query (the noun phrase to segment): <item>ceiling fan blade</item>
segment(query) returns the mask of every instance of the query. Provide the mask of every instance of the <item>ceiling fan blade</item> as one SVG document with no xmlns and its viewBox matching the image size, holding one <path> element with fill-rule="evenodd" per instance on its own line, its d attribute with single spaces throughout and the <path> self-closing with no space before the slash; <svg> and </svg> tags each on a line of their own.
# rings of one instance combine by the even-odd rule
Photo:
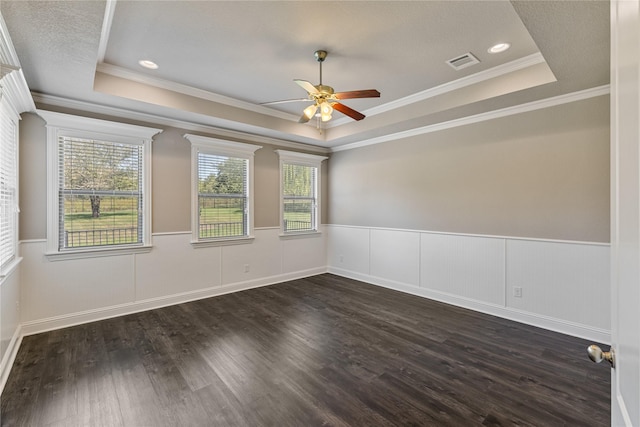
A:
<svg viewBox="0 0 640 427">
<path fill-rule="evenodd" d="M 304 80 L 296 79 L 294 79 L 295 84 L 296 83 L 304 89 L 310 94 L 315 94 L 319 93 L 316 87 L 309 82 Z"/>
<path fill-rule="evenodd" d="M 332 107 L 336 110 L 348 116 L 357 121 L 361 120 L 365 118 L 365 115 L 343 104 L 337 102 L 332 104 Z"/>
<path fill-rule="evenodd" d="M 364 98 L 371 98 L 380 97 L 380 92 L 374 89 L 369 89 L 367 90 L 361 90 L 342 92 L 335 93 L 336 99 L 343 99 Z"/>
<path fill-rule="evenodd" d="M 306 98 L 300 98 L 298 99 L 293 99 L 274 101 L 262 103 L 258 104 L 260 105 L 272 105 L 285 103 L 298 102 L 312 102 L 313 100 Z"/>
</svg>

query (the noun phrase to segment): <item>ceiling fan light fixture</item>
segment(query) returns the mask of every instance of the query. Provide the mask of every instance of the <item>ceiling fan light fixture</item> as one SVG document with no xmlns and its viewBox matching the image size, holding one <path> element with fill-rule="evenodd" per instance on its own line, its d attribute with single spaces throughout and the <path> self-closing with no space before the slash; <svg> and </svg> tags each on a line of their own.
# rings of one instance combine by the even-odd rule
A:
<svg viewBox="0 0 640 427">
<path fill-rule="evenodd" d="M 309 106 L 303 110 L 303 114 L 309 119 L 311 119 L 314 115 L 316 112 L 317 108 L 318 108 L 316 104 L 314 104 Z"/>
<path fill-rule="evenodd" d="M 321 119 L 324 123 L 325 122 L 329 121 L 332 117 L 333 107 L 327 102 L 325 101 L 320 104 L 321 115 Z"/>
<path fill-rule="evenodd" d="M 315 52 L 316 59 L 319 64 L 320 84 L 314 85 L 305 80 L 299 79 L 294 79 L 294 82 L 307 92 L 309 98 L 302 100 L 289 100 L 264 103 L 262 105 L 296 101 L 312 101 L 313 105 L 305 108 L 298 122 L 303 124 L 308 122 L 313 116 L 318 117 L 323 123 L 331 120 L 333 111 L 336 110 L 355 120 L 361 120 L 365 118 L 365 115 L 343 104 L 339 101 L 346 99 L 359 98 L 376 98 L 380 97 L 380 92 L 374 89 L 359 90 L 335 93 L 333 87 L 322 84 L 322 63 L 326 58 L 328 52 L 320 50 Z"/>
</svg>

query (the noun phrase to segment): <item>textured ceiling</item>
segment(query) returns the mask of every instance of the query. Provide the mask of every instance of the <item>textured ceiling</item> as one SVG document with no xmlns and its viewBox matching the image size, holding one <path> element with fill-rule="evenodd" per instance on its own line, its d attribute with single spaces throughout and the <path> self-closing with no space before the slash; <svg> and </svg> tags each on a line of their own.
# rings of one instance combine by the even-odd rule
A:
<svg viewBox="0 0 640 427">
<path fill-rule="evenodd" d="M 178 1 L 1 1 L 0 6 L 29 86 L 40 106 L 46 104 L 120 114 L 115 108 L 230 130 L 246 132 L 296 142 L 331 147 L 531 101 L 609 84 L 609 2 L 553 1 L 540 2 L 474 1 L 354 1 L 257 1 L 200 2 Z M 305 125 L 296 123 L 305 102 L 261 106 L 263 102 L 305 97 L 305 92 L 292 81 L 297 77 L 318 84 L 318 65 L 312 53 L 319 48 L 330 52 L 323 66 L 323 81 L 338 91 L 375 88 L 383 94 L 379 99 L 348 100 L 343 102 L 369 116 L 359 123 L 338 114 L 318 132 L 315 120 Z M 468 52 L 478 56 L 480 64 L 458 71 L 453 70 L 444 61 Z M 499 41 L 509 41 L 513 47 L 505 53 L 490 56 L 486 49 Z M 152 59 L 161 67 L 153 72 L 137 65 L 139 59 Z"/>
</svg>

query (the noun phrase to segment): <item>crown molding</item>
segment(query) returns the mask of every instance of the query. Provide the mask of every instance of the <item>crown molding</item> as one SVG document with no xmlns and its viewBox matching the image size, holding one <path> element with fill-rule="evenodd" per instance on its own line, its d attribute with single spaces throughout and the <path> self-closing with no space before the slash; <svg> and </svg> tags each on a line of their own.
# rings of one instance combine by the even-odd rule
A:
<svg viewBox="0 0 640 427">
<path fill-rule="evenodd" d="M 334 147 L 330 151 L 337 152 L 388 142 L 466 125 L 514 115 L 583 100 L 596 97 L 610 94 L 610 85 L 604 85 L 597 87 L 570 93 L 505 108 L 443 122 L 369 139 Z"/>
<path fill-rule="evenodd" d="M 20 67 L 19 59 L 12 43 L 5 21 L 0 13 L 0 63 L 6 64 L 15 67 Z"/>
<path fill-rule="evenodd" d="M 460 89 L 498 77 L 533 66 L 542 63 L 546 62 L 542 54 L 538 52 L 491 68 L 456 80 L 451 81 L 399 99 L 365 110 L 363 113 L 368 117 L 380 114 L 400 108 Z M 330 129 L 347 123 L 351 120 L 347 118 L 342 118 L 337 120 L 330 122 Z"/>
<path fill-rule="evenodd" d="M 22 70 L 18 69 L 10 72 L 0 79 L 0 98 L 7 101 L 10 107 L 18 114 L 29 111 L 35 111 L 35 105 L 23 74 Z"/>
<path fill-rule="evenodd" d="M 0 13 L 0 60 L 3 70 L 0 76 L 0 97 L 6 100 L 12 109 L 18 114 L 28 111 L 35 111 L 35 106 L 23 73 L 21 69 L 19 60 L 11 40 L 9 33 L 2 15 Z M 10 70 L 4 74 L 4 69 Z"/>
<path fill-rule="evenodd" d="M 219 128 L 171 118 L 85 102 L 32 92 L 34 102 L 60 107 L 153 123 L 184 129 L 193 132 L 199 132 L 224 138 L 229 138 L 272 145 L 282 147 L 287 147 L 325 154 L 358 148 L 401 139 L 508 116 L 578 101 L 609 94 L 609 84 L 597 87 L 531 102 L 449 121 L 421 127 L 339 146 L 328 148 L 247 133 Z"/>
<path fill-rule="evenodd" d="M 150 76 L 121 67 L 104 62 L 114 15 L 117 3 L 117 0 L 106 0 L 105 12 L 98 51 L 98 62 L 96 66 L 96 71 L 111 75 L 117 77 L 160 88 L 222 104 L 271 116 L 287 120 L 294 121 L 299 120 L 297 116 L 257 105 L 186 85 Z"/>
<path fill-rule="evenodd" d="M 221 104 L 249 111 L 282 119 L 297 122 L 300 116 L 287 113 L 233 98 L 217 94 L 212 92 L 186 85 L 158 78 L 137 72 L 121 67 L 106 63 L 98 63 L 96 71 L 116 77 L 159 88 Z"/>
<path fill-rule="evenodd" d="M 112 24 L 116 6 L 117 0 L 106 0 L 105 11 L 99 44 L 98 51 L 98 63 L 104 62 L 107 46 Z"/>
<path fill-rule="evenodd" d="M 222 138 L 227 138 L 270 145 L 326 154 L 330 152 L 328 148 L 297 142 L 226 129 L 168 117 L 108 106 L 33 92 L 33 100 L 37 103 L 49 105 L 57 107 L 83 111 L 115 117 L 173 127 L 190 131 L 213 135 Z"/>
</svg>

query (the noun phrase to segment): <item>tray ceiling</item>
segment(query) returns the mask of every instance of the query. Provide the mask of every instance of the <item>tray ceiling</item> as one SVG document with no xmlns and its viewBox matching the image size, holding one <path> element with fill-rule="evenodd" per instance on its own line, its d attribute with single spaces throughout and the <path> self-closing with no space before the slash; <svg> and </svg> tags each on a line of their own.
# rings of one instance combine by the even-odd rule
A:
<svg viewBox="0 0 640 427">
<path fill-rule="evenodd" d="M 34 98 L 39 105 L 54 105 L 128 117 L 124 111 L 325 147 L 336 147 L 484 112 L 609 84 L 609 53 L 608 2 L 408 1 L 313 1 L 107 1 L 1 1 L 0 8 Z M 368 115 L 359 123 L 337 113 L 329 123 L 297 123 L 305 102 L 261 106 L 265 102 L 306 97 L 305 92 L 292 81 L 297 78 L 318 84 L 318 65 L 312 54 L 318 48 L 330 52 L 323 66 L 323 82 L 339 91 L 376 88 L 383 94 L 380 98 L 347 100 L 343 103 Z M 456 71 L 445 62 L 468 52 L 480 59 L 478 64 Z M 511 50 L 493 55 L 486 50 L 497 42 L 510 42 Z M 157 70 L 143 69 L 137 61 L 149 58 L 160 66 Z"/>
</svg>

